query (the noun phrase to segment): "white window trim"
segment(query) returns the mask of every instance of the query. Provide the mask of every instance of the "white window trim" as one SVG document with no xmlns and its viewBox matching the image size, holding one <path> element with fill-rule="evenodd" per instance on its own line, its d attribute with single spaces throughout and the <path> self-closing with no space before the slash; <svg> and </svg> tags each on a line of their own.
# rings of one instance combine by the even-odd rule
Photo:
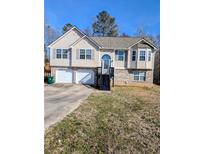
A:
<svg viewBox="0 0 205 154">
<path fill-rule="evenodd" d="M 67 49 L 62 49 L 62 59 L 68 59 L 69 57 L 69 50 Z M 67 50 L 67 58 L 63 58 L 63 55 L 66 53 L 63 53 L 63 50 Z"/>
<path fill-rule="evenodd" d="M 117 52 L 116 56 L 118 56 L 116 57 L 117 61 L 125 61 L 125 50 L 117 50 L 116 52 Z M 122 51 L 123 53 L 123 55 L 120 55 L 121 56 L 123 56 L 123 60 L 119 60 L 118 58 L 119 58 L 119 54 L 118 55 L 119 51 Z"/>
<path fill-rule="evenodd" d="M 153 50 L 149 49 L 138 48 L 138 54 L 137 52 L 138 55 L 137 60 L 143 62 L 147 62 L 151 62 L 152 60 L 152 51 Z M 140 51 L 145 51 L 145 61 L 140 60 Z M 151 57 L 150 61 L 149 60 L 149 52 L 151 52 Z"/>
<path fill-rule="evenodd" d="M 146 75 L 146 71 L 140 71 L 136 71 L 132 74 L 134 74 L 134 80 L 137 81 L 146 81 Z M 139 77 L 139 80 L 135 80 L 135 76 L 140 76 Z M 140 77 L 144 77 L 145 79 L 145 80 L 141 80 Z M 141 76 L 140 73 L 144 72 L 142 73 L 144 73 L 144 76 Z M 140 75 L 137 75 L 137 72 L 139 72 L 139 74 Z"/>
<path fill-rule="evenodd" d="M 139 59 L 137 60 L 142 61 L 146 61 L 147 57 L 147 50 L 145 49 L 140 49 L 139 52 Z M 141 51 L 145 51 L 145 60 L 140 60 L 140 55 Z"/>
<path fill-rule="evenodd" d="M 63 48 L 57 48 L 56 51 L 55 55 L 56 59 L 68 59 L 69 57 L 69 49 Z M 67 58 L 63 58 L 63 50 L 67 50 L 68 51 L 67 54 Z M 61 55 L 61 58 L 57 58 L 57 54 L 60 54 L 58 53 L 57 52 L 57 50 L 61 50 L 60 55 Z"/>
<path fill-rule="evenodd" d="M 92 49 L 86 49 L 85 51 L 85 54 L 86 58 L 85 56 L 86 60 L 91 60 L 92 58 Z M 88 55 L 89 55 L 89 54 L 87 54 L 86 50 L 87 52 L 87 50 L 91 50 L 90 51 L 90 59 L 87 59 L 87 55 Z"/>
<path fill-rule="evenodd" d="M 92 49 L 88 48 L 82 48 L 78 51 L 83 50 L 85 50 L 85 59 L 81 59 L 80 56 L 80 51 L 79 54 L 79 59 L 82 60 L 92 60 L 92 53 Z M 91 52 L 90 57 L 91 55 L 91 58 L 89 59 L 87 59 L 86 55 L 87 57 L 86 50 L 90 50 Z"/>
<path fill-rule="evenodd" d="M 56 56 L 55 54 L 56 59 L 62 59 L 62 49 L 58 48 L 57 50 L 56 48 L 56 54 L 55 52 Z M 60 58 L 58 58 L 58 56 L 56 55 L 60 54 Z M 60 53 L 58 53 L 58 50 L 60 50 Z"/>
<path fill-rule="evenodd" d="M 147 52 L 148 54 L 147 58 L 148 56 L 148 60 L 147 61 L 152 61 L 152 53 L 149 49 Z M 150 57 L 150 60 L 149 59 Z"/>
</svg>

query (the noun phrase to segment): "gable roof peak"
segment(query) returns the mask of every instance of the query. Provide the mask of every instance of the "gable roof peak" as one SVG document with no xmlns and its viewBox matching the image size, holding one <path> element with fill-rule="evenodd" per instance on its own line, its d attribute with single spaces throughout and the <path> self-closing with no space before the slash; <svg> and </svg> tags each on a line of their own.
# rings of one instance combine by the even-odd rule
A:
<svg viewBox="0 0 205 154">
<path fill-rule="evenodd" d="M 54 41 L 49 45 L 47 46 L 50 47 L 56 43 L 56 42 L 60 40 L 74 29 L 76 29 L 80 34 L 81 32 L 82 36 L 85 36 L 86 34 L 80 30 L 75 26 L 72 27 L 66 32 Z"/>
</svg>

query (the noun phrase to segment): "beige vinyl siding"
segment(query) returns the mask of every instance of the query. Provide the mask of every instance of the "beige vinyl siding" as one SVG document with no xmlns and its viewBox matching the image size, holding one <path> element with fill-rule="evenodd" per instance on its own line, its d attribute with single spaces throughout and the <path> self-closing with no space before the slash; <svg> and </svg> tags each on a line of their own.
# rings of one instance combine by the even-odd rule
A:
<svg viewBox="0 0 205 154">
<path fill-rule="evenodd" d="M 123 61 L 117 60 L 117 56 L 116 58 L 117 54 L 116 56 L 117 49 L 115 52 L 115 60 L 114 58 L 115 62 L 115 68 L 118 69 L 126 69 L 127 67 L 127 60 L 128 54 L 126 50 L 123 50 L 122 49 L 123 52 L 124 51 L 124 57 Z M 120 52 L 121 50 L 117 50 Z"/>
<path fill-rule="evenodd" d="M 101 60 L 103 56 L 107 54 L 108 55 L 110 56 L 112 61 L 111 66 L 113 67 L 114 66 L 115 68 L 115 54 L 114 49 L 101 49 L 100 52 L 99 61 L 98 66 L 101 66 Z"/>
<path fill-rule="evenodd" d="M 136 49 L 130 49 L 129 52 L 129 57 L 128 64 L 128 68 L 131 68 L 136 69 L 137 65 L 138 55 L 138 50 Z M 132 61 L 132 52 L 135 51 L 136 51 L 136 54 L 135 61 Z"/>
<path fill-rule="evenodd" d="M 114 69 L 126 69 L 128 56 L 127 54 L 128 54 L 126 50 L 125 53 L 125 57 L 123 61 L 120 61 L 116 60 L 115 50 L 113 49 L 101 49 L 100 51 L 99 62 L 99 66 L 101 66 L 101 60 L 103 56 L 107 54 L 108 55 L 110 56 L 112 61 L 111 66 L 114 67 L 116 68 Z"/>
<path fill-rule="evenodd" d="M 101 66 L 101 60 L 103 56 L 107 54 L 108 55 L 110 56 L 112 61 L 111 66 L 114 67 L 116 68 L 114 69 L 126 69 L 126 66 L 125 68 L 127 61 L 126 62 L 125 58 L 127 59 L 127 55 L 126 55 L 123 61 L 120 61 L 116 60 L 115 50 L 113 49 L 101 49 L 100 51 L 99 62 L 99 66 Z M 127 50 L 126 52 L 125 50 L 125 54 L 127 54 Z"/>
<path fill-rule="evenodd" d="M 76 41 L 82 37 L 82 34 L 77 31 L 76 29 L 72 29 L 71 31 L 62 38 L 52 45 L 53 48 L 66 48 L 70 47 L 70 45 L 74 43 Z"/>
<path fill-rule="evenodd" d="M 76 29 L 72 29 L 71 31 L 55 43 L 50 48 L 50 65 L 53 66 L 71 66 L 71 62 L 72 62 L 71 57 L 71 55 L 69 59 L 57 59 L 56 56 L 56 49 L 68 49 L 69 47 L 69 46 L 82 37 L 82 34 L 77 31 Z M 72 55 L 72 53 L 69 54 Z"/>
<path fill-rule="evenodd" d="M 152 65 L 153 61 L 154 60 L 148 61 L 148 52 L 152 50 L 151 49 L 147 49 L 139 48 L 138 51 L 137 68 L 138 69 L 152 69 Z M 145 56 L 146 54 L 145 58 L 145 61 L 140 61 L 140 51 L 143 51 L 141 50 L 145 51 Z M 154 53 L 150 54 L 152 55 Z M 154 56 L 152 56 L 150 56 L 152 57 Z"/>
<path fill-rule="evenodd" d="M 153 65 L 152 66 L 153 63 L 154 58 L 153 60 L 152 56 L 153 58 L 153 54 L 151 49 L 147 49 L 146 52 L 147 50 L 146 57 L 147 55 L 146 59 L 147 57 L 146 61 L 147 59 L 146 64 L 146 68 L 148 69 L 152 69 Z M 149 51 L 151 51 L 151 59 L 152 60 L 148 61 Z"/>
<path fill-rule="evenodd" d="M 86 37 L 82 37 L 84 36 L 79 31 L 74 28 L 75 29 L 72 29 L 61 38 L 51 45 L 50 50 L 50 65 L 52 66 L 77 67 L 100 67 L 101 65 L 101 59 L 103 55 L 107 54 L 111 57 L 112 61 L 112 67 L 115 67 L 115 69 L 153 69 L 154 55 L 153 49 L 149 45 L 144 42 L 141 42 L 133 46 L 128 50 L 125 51 L 126 55 L 123 61 L 120 61 L 116 60 L 115 50 L 119 48 L 111 49 L 99 49 L 99 47 Z M 56 57 L 56 49 L 66 49 L 70 48 L 71 47 L 70 51 L 70 55 L 69 59 L 62 59 L 64 58 L 58 59 Z M 146 56 L 146 61 L 139 61 L 139 49 L 146 49 L 146 55 L 150 49 L 152 52 L 152 56 L 151 61 L 148 61 L 148 56 L 147 54 Z M 80 59 L 80 49 L 91 49 L 91 59 Z M 132 51 L 136 51 L 136 60 L 132 62 Z M 122 40 L 127 41 L 129 40 L 124 39 Z"/>
<path fill-rule="evenodd" d="M 50 65 L 53 66 L 71 66 L 71 61 L 70 56 L 71 54 L 69 49 L 68 53 L 68 58 L 66 59 L 60 58 L 62 59 L 57 59 L 56 56 L 56 48 L 50 48 L 50 58 L 51 56 L 50 61 Z"/>
<path fill-rule="evenodd" d="M 84 39 L 80 40 L 77 44 L 73 45 L 72 52 L 72 61 L 71 63 L 72 67 L 97 67 L 99 62 L 99 50 L 97 46 L 88 39 L 86 38 L 82 38 Z M 81 59 L 79 58 L 80 54 L 80 49 L 91 49 L 91 59 Z"/>
<path fill-rule="evenodd" d="M 130 49 L 129 50 L 129 57 L 130 59 L 128 63 L 129 63 L 128 66 L 128 68 L 132 69 L 136 69 L 137 68 L 138 58 L 139 60 L 138 55 L 138 45 L 139 43 L 135 45 Z M 136 51 L 136 60 L 134 61 L 132 61 L 132 51 Z"/>
<path fill-rule="evenodd" d="M 129 69 L 153 69 L 153 59 L 154 55 L 153 50 L 148 44 L 142 43 L 138 43 L 129 50 L 129 57 L 130 59 L 128 63 L 129 63 L 128 66 Z M 140 54 L 140 50 L 144 50 L 146 55 L 146 57 L 145 61 L 141 61 L 139 60 L 140 56 L 139 58 Z M 132 51 L 136 51 L 136 61 L 132 61 Z M 151 51 L 151 61 L 148 61 L 148 52 Z"/>
</svg>

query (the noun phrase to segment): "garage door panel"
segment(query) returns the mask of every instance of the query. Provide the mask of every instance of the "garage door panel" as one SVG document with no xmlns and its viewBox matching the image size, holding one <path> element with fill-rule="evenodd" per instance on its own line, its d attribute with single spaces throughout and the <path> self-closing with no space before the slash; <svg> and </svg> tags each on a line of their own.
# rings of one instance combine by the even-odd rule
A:
<svg viewBox="0 0 205 154">
<path fill-rule="evenodd" d="M 87 84 L 94 84 L 94 71 L 92 70 L 87 69 L 85 70 L 77 70 L 76 73 L 76 83 Z"/>
<path fill-rule="evenodd" d="M 70 69 L 66 70 L 56 70 L 56 82 L 59 83 L 72 83 L 72 70 L 68 70 Z"/>
</svg>

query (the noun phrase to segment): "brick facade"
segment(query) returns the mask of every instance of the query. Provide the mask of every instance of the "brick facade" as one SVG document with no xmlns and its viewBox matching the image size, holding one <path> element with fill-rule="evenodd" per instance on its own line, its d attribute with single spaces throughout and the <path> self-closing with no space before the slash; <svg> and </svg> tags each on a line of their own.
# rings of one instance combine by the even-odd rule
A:
<svg viewBox="0 0 205 154">
<path fill-rule="evenodd" d="M 148 84 L 152 84 L 153 82 L 153 71 L 151 70 L 139 70 L 142 71 L 146 71 L 146 80 L 144 81 L 138 81 L 134 80 L 134 72 L 138 70 L 135 69 L 135 70 L 128 69 L 130 70 L 126 69 L 115 69 L 114 76 L 114 81 L 115 85 L 133 85 L 141 83 L 141 84 L 143 83 Z"/>
</svg>

